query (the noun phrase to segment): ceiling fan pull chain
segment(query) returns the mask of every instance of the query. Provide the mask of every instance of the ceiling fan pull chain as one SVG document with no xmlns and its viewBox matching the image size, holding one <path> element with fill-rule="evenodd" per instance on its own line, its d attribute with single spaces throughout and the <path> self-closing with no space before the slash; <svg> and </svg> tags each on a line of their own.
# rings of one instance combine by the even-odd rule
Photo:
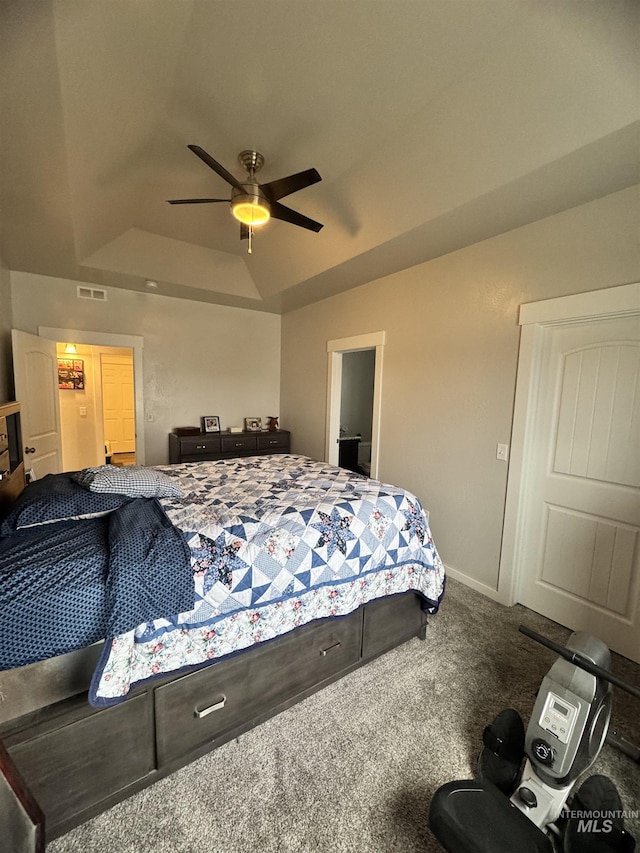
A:
<svg viewBox="0 0 640 853">
<path fill-rule="evenodd" d="M 251 224 L 248 229 L 248 253 L 251 254 L 252 252 L 252 243 L 253 231 L 253 227 Z"/>
</svg>

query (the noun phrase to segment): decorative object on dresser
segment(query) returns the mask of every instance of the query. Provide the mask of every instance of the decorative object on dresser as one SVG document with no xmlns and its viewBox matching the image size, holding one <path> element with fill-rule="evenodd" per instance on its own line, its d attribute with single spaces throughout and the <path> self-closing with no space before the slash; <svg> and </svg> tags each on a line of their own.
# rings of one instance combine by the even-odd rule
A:
<svg viewBox="0 0 640 853">
<path fill-rule="evenodd" d="M 274 432 L 234 432 L 214 434 L 208 433 L 200 433 L 196 436 L 180 436 L 173 433 L 169 435 L 169 460 L 171 464 L 186 462 L 211 461 L 236 457 L 263 455 L 271 453 L 290 453 L 290 431 L 278 430 Z"/>
<path fill-rule="evenodd" d="M 183 427 L 177 427 L 174 431 L 176 435 L 181 436 L 191 436 L 200 435 L 201 431 L 199 427 L 191 426 L 187 426 Z"/>
<path fill-rule="evenodd" d="M 269 431 L 276 431 L 278 428 L 278 420 L 279 420 L 278 416 L 268 416 L 268 427 Z"/>
<path fill-rule="evenodd" d="M 245 431 L 260 431 L 262 428 L 262 419 L 258 417 L 248 417 L 244 419 L 244 425 Z"/>
<path fill-rule="evenodd" d="M 205 433 L 220 433 L 220 420 L 218 416 L 202 416 L 202 431 Z"/>
</svg>

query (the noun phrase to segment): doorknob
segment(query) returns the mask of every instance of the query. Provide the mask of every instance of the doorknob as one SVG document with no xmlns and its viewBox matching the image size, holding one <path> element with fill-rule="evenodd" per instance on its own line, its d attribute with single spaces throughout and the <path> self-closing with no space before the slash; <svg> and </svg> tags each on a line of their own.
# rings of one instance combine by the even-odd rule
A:
<svg viewBox="0 0 640 853">
<path fill-rule="evenodd" d="M 36 452 L 36 448 L 34 447 L 25 447 L 25 453 L 29 454 L 30 453 L 34 453 Z"/>
</svg>

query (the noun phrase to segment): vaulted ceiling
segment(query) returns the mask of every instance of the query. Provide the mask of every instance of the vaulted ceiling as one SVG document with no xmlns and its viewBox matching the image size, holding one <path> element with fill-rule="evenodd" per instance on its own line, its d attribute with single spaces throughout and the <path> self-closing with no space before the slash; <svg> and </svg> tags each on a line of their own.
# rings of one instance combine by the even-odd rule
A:
<svg viewBox="0 0 640 853">
<path fill-rule="evenodd" d="M 11 269 L 142 291 L 154 280 L 161 294 L 277 312 L 286 311 L 637 183 L 640 115 L 639 3 L 609 0 L 215 0 L 2 0 L 0 7 L 0 259 Z M 170 206 L 167 198 L 228 196 L 231 188 L 187 148 L 188 143 L 201 146 L 240 179 L 244 173 L 236 158 L 247 147 L 264 154 L 263 183 L 315 166 L 324 180 L 282 200 L 290 207 L 325 224 L 318 234 L 274 219 L 255 234 L 251 255 L 226 204 Z"/>
</svg>

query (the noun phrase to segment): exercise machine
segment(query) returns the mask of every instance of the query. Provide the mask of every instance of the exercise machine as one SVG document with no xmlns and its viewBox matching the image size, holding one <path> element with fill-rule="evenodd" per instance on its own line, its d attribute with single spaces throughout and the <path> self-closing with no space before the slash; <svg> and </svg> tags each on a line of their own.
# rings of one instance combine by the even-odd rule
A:
<svg viewBox="0 0 640 853">
<path fill-rule="evenodd" d="M 640 763 L 640 750 L 610 729 L 613 684 L 640 699 L 640 690 L 609 672 L 610 651 L 600 639 L 584 632 L 574 632 L 564 647 L 521 625 L 519 631 L 560 655 L 541 683 L 526 732 L 520 715 L 513 709 L 504 710 L 483 732 L 483 747 L 478 760 L 478 779 L 449 782 L 437 789 L 429 809 L 429 827 L 448 853 L 630 853 L 635 850 L 635 839 L 624 829 L 624 810 L 613 781 L 602 775 L 589 776 L 574 793 L 577 781 L 594 763 L 606 740 L 622 750 L 634 761 Z"/>
</svg>

